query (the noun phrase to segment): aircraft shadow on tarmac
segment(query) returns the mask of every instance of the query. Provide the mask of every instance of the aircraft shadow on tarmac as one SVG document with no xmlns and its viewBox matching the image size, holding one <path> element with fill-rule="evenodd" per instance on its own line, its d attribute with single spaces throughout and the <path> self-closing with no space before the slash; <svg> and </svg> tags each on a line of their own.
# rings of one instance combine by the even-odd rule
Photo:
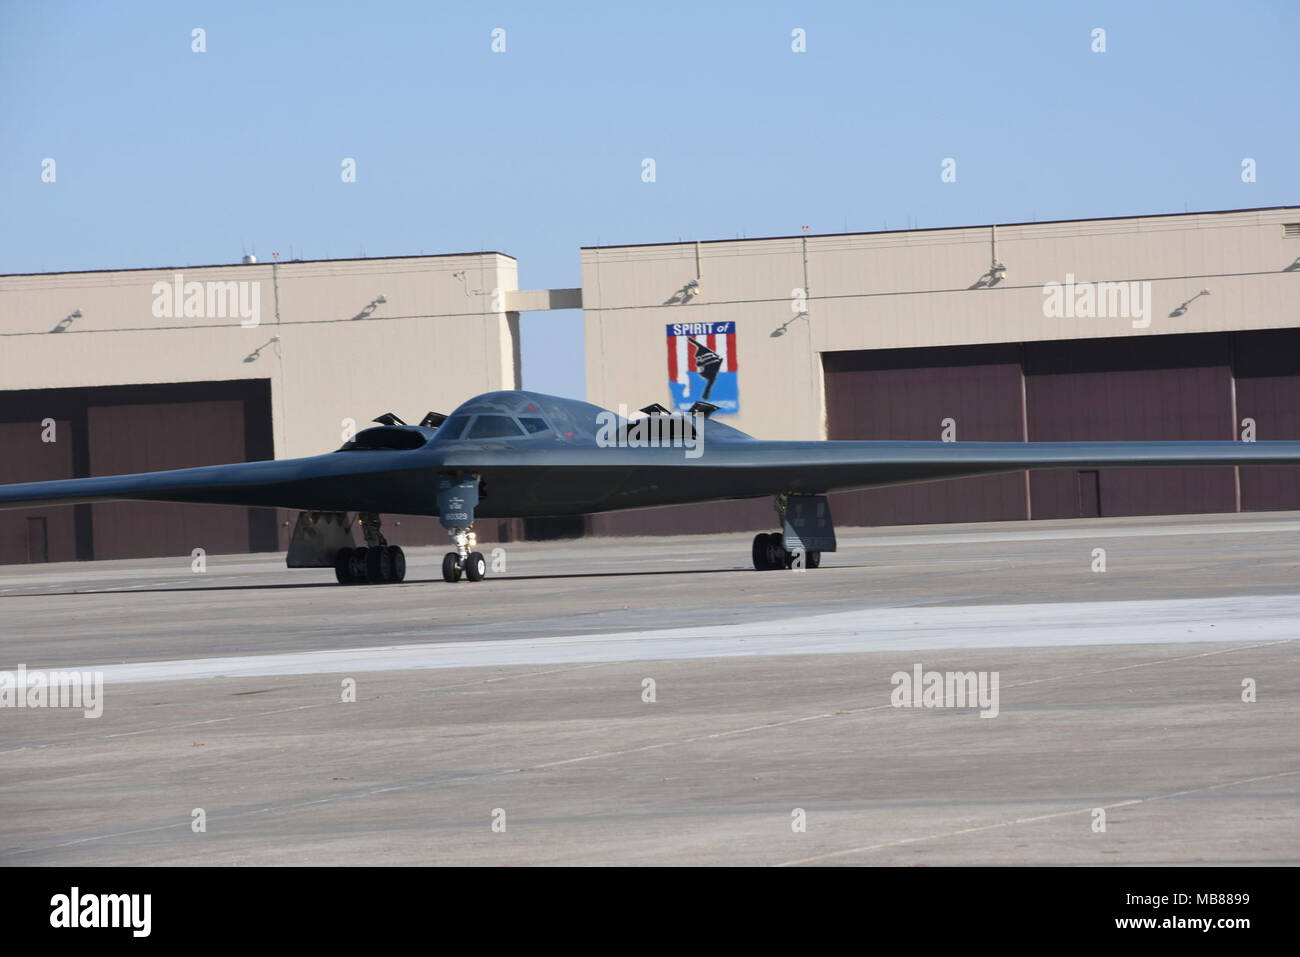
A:
<svg viewBox="0 0 1300 957">
<path fill-rule="evenodd" d="M 43 597 L 61 595 L 147 594 L 168 593 L 308 589 L 325 588 L 336 589 L 340 587 L 334 580 L 315 582 L 293 582 L 234 585 L 210 585 L 140 588 L 77 589 L 73 591 L 19 592 L 0 592 L 0 599 L 26 597 Z M 485 582 L 572 580 L 594 578 L 608 578 L 721 574 L 754 571 L 746 565 L 732 568 L 718 568 L 553 574 L 505 576 L 488 577 Z M 426 579 L 408 579 L 401 583 L 391 583 L 381 586 L 386 589 L 409 586 L 446 585 L 444 581 L 439 577 Z M 452 587 L 464 588 L 473 587 L 469 582 Z M 836 568 L 861 567 L 853 565 L 837 565 Z"/>
</svg>

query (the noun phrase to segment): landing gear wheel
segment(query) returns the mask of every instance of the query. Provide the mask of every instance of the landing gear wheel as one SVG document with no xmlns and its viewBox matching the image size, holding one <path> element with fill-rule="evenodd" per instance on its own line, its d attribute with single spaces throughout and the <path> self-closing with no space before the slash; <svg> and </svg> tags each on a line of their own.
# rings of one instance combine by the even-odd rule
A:
<svg viewBox="0 0 1300 957">
<path fill-rule="evenodd" d="M 768 569 L 788 569 L 792 562 L 792 554 L 785 549 L 783 535 L 779 533 L 772 533 L 768 539 Z"/>
<path fill-rule="evenodd" d="M 805 566 L 810 569 L 814 569 L 820 567 L 821 551 L 809 551 L 805 553 Z"/>
<path fill-rule="evenodd" d="M 353 549 L 350 564 L 350 577 L 352 582 L 358 584 L 364 584 L 369 582 L 368 563 L 368 548 L 363 546 Z"/>
<path fill-rule="evenodd" d="M 339 550 L 336 554 L 334 567 L 338 583 L 346 585 L 353 583 L 351 570 L 354 548 L 346 547 Z"/>
<path fill-rule="evenodd" d="M 460 579 L 462 572 L 459 560 L 459 555 L 455 552 L 449 552 L 445 554 L 442 565 L 442 573 L 444 580 L 449 583 L 455 583 Z"/>
<path fill-rule="evenodd" d="M 392 567 L 391 554 L 386 546 L 376 546 L 368 549 L 366 561 L 367 565 L 367 580 L 371 583 L 386 583 L 391 581 Z"/>
<path fill-rule="evenodd" d="M 487 569 L 485 557 L 480 553 L 474 552 L 467 557 L 465 564 L 465 575 L 469 581 L 480 581 L 485 578 Z"/>
<path fill-rule="evenodd" d="M 389 554 L 390 576 L 387 580 L 394 583 L 399 583 L 405 580 L 406 568 L 406 561 L 403 550 L 398 546 L 387 546 L 387 550 Z"/>
<path fill-rule="evenodd" d="M 769 564 L 770 541 L 773 536 L 768 533 L 759 533 L 754 538 L 752 546 L 752 557 L 753 565 L 756 570 L 769 570 L 776 566 Z"/>
</svg>

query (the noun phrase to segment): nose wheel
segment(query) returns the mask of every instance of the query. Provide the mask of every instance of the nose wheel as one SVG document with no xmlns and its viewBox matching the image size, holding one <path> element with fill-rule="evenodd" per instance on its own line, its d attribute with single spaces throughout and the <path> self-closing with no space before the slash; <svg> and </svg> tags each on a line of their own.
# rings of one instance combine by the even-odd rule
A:
<svg viewBox="0 0 1300 957">
<path fill-rule="evenodd" d="M 451 534 L 458 550 L 444 554 L 442 569 L 444 581 L 454 583 L 460 580 L 462 576 L 472 583 L 486 579 L 487 565 L 485 557 L 479 552 L 469 550 L 476 542 L 476 535 L 468 528 L 452 528 Z"/>
<path fill-rule="evenodd" d="M 458 582 L 463 575 L 468 581 L 482 581 L 486 576 L 487 567 L 485 558 L 480 552 L 471 552 L 463 559 L 455 552 L 449 552 L 444 555 L 442 570 L 444 581 L 451 583 Z"/>
</svg>

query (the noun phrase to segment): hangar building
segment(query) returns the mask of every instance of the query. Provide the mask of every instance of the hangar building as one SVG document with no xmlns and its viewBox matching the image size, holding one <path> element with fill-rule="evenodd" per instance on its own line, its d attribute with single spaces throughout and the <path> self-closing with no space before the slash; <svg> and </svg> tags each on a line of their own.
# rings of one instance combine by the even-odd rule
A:
<svg viewBox="0 0 1300 957">
<path fill-rule="evenodd" d="M 430 409 L 446 412 L 472 394 L 519 385 L 518 314 L 506 311 L 505 295 L 516 288 L 517 262 L 506 255 L 490 253 L 335 261 L 288 261 L 224 266 L 0 276 L 0 484 L 314 455 L 338 446 L 385 411 L 416 424 Z M 294 515 L 273 510 L 148 503 L 107 503 L 0 512 L 0 563 L 190 554 L 197 546 L 212 554 L 287 548 Z M 447 541 L 435 519 L 405 518 L 400 528 L 386 519 L 385 535 L 397 545 Z"/>
<path fill-rule="evenodd" d="M 729 423 L 761 438 L 1022 441 L 1091 440 L 1300 439 L 1300 206 L 1190 214 L 866 233 L 583 248 L 582 271 L 589 401 L 608 407 L 699 397 L 703 380 L 689 370 L 697 341 L 722 356 L 726 389 L 709 397 Z M 1026 472 L 835 495 L 831 508 L 839 526 L 1300 508 L 1300 470 L 1277 467 Z M 769 502 L 687 506 L 590 517 L 587 528 L 601 534 L 664 534 L 776 527 Z"/>
</svg>

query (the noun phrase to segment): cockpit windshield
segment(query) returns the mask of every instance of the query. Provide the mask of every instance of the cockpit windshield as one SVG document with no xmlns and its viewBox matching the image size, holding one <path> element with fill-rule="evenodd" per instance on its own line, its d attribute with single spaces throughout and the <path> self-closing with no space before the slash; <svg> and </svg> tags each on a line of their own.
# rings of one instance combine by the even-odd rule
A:
<svg viewBox="0 0 1300 957">
<path fill-rule="evenodd" d="M 436 438 L 447 439 L 459 439 L 472 416 L 462 414 L 449 417 L 439 428 L 436 434 Z"/>
<path fill-rule="evenodd" d="M 516 417 L 505 413 L 484 411 L 479 413 L 467 412 L 458 413 L 448 418 L 437 431 L 436 438 L 444 440 L 467 439 L 517 438 L 536 435 L 549 431 L 548 422 L 533 408 L 529 414 Z"/>
<path fill-rule="evenodd" d="M 475 419 L 473 423 L 465 434 L 464 438 L 473 439 L 509 437 L 517 437 L 525 434 L 523 429 L 516 420 L 507 415 L 485 414 L 480 414 Z"/>
</svg>

